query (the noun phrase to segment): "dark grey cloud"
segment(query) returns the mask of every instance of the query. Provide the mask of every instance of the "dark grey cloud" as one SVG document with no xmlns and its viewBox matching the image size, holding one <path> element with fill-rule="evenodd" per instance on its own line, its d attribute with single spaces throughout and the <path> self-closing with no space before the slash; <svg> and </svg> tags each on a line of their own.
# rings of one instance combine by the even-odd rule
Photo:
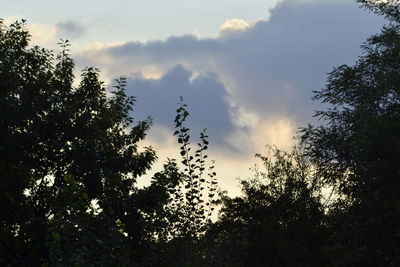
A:
<svg viewBox="0 0 400 267">
<path fill-rule="evenodd" d="M 164 60 L 168 60 L 172 57 L 176 57 L 183 58 L 192 56 L 194 51 L 198 54 L 213 52 L 219 49 L 219 44 L 215 42 L 215 39 L 202 39 L 200 40 L 196 37 L 192 35 L 183 35 L 185 36 L 177 37 L 173 36 L 164 41 L 149 41 L 148 43 L 134 42 L 129 42 L 123 45 L 114 47 L 108 49 L 107 53 L 113 56 L 120 57 L 124 57 L 128 54 L 144 55 L 149 57 L 148 59 L 154 62 L 158 62 Z"/>
<path fill-rule="evenodd" d="M 336 66 L 343 64 L 352 64 L 360 53 L 360 46 L 370 34 L 378 31 L 383 23 L 382 19 L 357 8 L 355 4 L 350 2 L 316 1 L 312 2 L 286 1 L 272 10 L 269 21 L 260 21 L 239 37 L 223 40 L 224 53 L 219 55 L 225 71 L 233 74 L 236 83 L 235 94 L 238 99 L 244 99 L 247 106 L 257 107 L 261 112 L 276 113 L 285 113 L 289 115 L 305 119 L 309 118 L 317 104 L 311 102 L 312 90 L 317 90 L 323 87 L 328 73 Z"/>
<path fill-rule="evenodd" d="M 145 119 L 147 116 L 151 116 L 155 125 L 161 125 L 173 128 L 173 123 L 176 113 L 180 96 L 184 97 L 184 101 L 188 106 L 188 110 L 190 114 L 187 124 L 192 130 L 192 134 L 197 137 L 202 129 L 208 128 L 208 132 L 212 139 L 222 145 L 230 146 L 224 142 L 224 137 L 234 130 L 234 126 L 231 122 L 228 103 L 226 102 L 227 94 L 225 87 L 219 80 L 215 73 L 210 73 L 200 74 L 194 77 L 192 72 L 181 65 L 176 65 L 163 76 L 159 79 L 146 79 L 142 77 L 130 77 L 128 81 L 127 94 L 135 96 L 137 100 L 133 114 L 136 119 L 141 120 Z"/>
<path fill-rule="evenodd" d="M 128 93 L 138 97 L 136 113 L 142 116 L 146 114 L 152 115 L 156 123 L 171 125 L 178 96 L 183 95 L 187 100 L 193 115 L 190 121 L 197 127 L 206 127 L 215 132 L 219 142 L 223 142 L 225 135 L 234 130 L 236 118 L 228 115 L 233 111 L 232 105 L 257 114 L 258 118 L 267 120 L 276 117 L 283 116 L 294 120 L 299 127 L 312 120 L 313 109 L 318 108 L 318 103 L 311 102 L 312 90 L 321 89 L 325 84 L 327 74 L 333 67 L 343 64 L 352 64 L 361 53 L 360 46 L 368 36 L 378 31 L 384 23 L 383 19 L 358 8 L 357 4 L 350 1 L 336 1 L 326 0 L 310 1 L 286 0 L 274 8 L 268 21 L 259 21 L 247 29 L 234 34 L 212 39 L 199 39 L 193 36 L 172 37 L 164 41 L 154 41 L 146 43 L 133 42 L 88 53 L 81 59 L 85 64 L 99 66 L 112 76 L 128 74 Z M 140 72 L 150 66 L 156 68 L 166 74 L 160 79 L 155 80 L 140 78 L 130 74 Z M 190 81 L 191 72 L 202 73 L 209 73 Z M 104 66 L 98 59 L 109 58 Z"/>
<path fill-rule="evenodd" d="M 84 26 L 73 21 L 68 21 L 64 22 L 61 22 L 56 24 L 56 28 L 59 36 L 62 38 L 76 38 L 80 37 L 84 34 L 86 30 Z"/>
</svg>

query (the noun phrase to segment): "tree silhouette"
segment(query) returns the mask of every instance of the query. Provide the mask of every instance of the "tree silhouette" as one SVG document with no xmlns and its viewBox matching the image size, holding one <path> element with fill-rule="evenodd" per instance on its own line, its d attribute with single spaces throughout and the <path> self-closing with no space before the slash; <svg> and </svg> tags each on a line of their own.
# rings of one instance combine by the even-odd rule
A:
<svg viewBox="0 0 400 267">
<path fill-rule="evenodd" d="M 327 87 L 315 93 L 315 98 L 329 105 L 328 110 L 318 111 L 315 115 L 325 120 L 325 126 L 303 128 L 302 141 L 309 156 L 318 167 L 318 171 L 326 183 L 337 188 L 338 200 L 335 209 L 330 211 L 332 236 L 330 243 L 330 254 L 334 262 L 339 265 L 398 265 L 400 258 L 400 251 L 397 249 L 400 243 L 400 237 L 397 233 L 400 226 L 399 194 L 400 190 L 400 62 L 400 34 L 398 22 L 383 28 L 381 33 L 371 36 L 362 47 L 364 53 L 353 66 L 342 65 L 336 68 L 329 74 Z M 390 14 L 393 7 L 388 4 L 377 4 L 372 8 Z M 369 6 L 372 5 L 372 1 L 359 1 Z"/>
<path fill-rule="evenodd" d="M 122 242 L 136 242 L 134 248 L 140 244 L 141 232 L 134 230 L 142 218 L 139 207 L 135 205 L 135 182 L 137 177 L 145 173 L 155 159 L 155 152 L 150 148 L 145 148 L 143 152 L 139 152 L 137 143 L 144 138 L 150 124 L 149 120 L 135 123 L 129 113 L 133 109 L 134 99 L 125 95 L 125 79 L 121 78 L 115 82 L 110 98 L 106 96 L 106 88 L 99 78 L 98 69 L 85 68 L 81 75 L 81 82 L 77 87 L 73 86 L 74 76 L 74 63 L 68 53 L 69 42 L 61 42 L 62 52 L 55 57 L 51 51 L 36 46 L 28 47 L 29 35 L 23 22 L 16 22 L 7 27 L 0 20 L 0 114 L 0 178 L 0 217 L 1 231 L 0 260 L 2 264 L 25 265 L 37 265 L 41 264 L 66 265 L 102 262 L 110 264 L 121 262 L 129 263 L 132 259 L 121 257 L 135 253 L 124 253 Z M 136 216 L 140 217 L 136 220 L 131 220 Z"/>
<path fill-rule="evenodd" d="M 204 235 L 212 223 L 211 218 L 218 201 L 216 192 L 218 184 L 214 167 L 214 161 L 208 162 L 208 156 L 206 153 L 209 143 L 205 128 L 200 134 L 200 141 L 196 145 L 196 149 L 192 150 L 190 130 L 186 125 L 186 121 L 189 114 L 186 105 L 181 97 L 174 122 L 176 131 L 174 133 L 177 137 L 180 147 L 181 163 L 184 168 L 180 172 L 180 182 L 174 186 L 170 186 L 169 190 L 171 201 L 167 207 L 169 214 L 167 216 L 169 223 L 165 226 L 168 230 L 168 236 L 163 245 L 164 252 L 161 257 L 163 258 L 163 264 L 167 266 L 207 266 L 207 261 L 205 256 L 205 252 L 208 242 L 204 239 Z"/>
<path fill-rule="evenodd" d="M 269 146 L 267 156 L 257 155 L 264 165 L 264 170 L 255 169 L 255 178 L 241 180 L 242 196 L 230 197 L 218 192 L 214 161 L 209 162 L 206 154 L 209 143 L 206 130 L 200 133 L 200 141 L 193 147 L 186 121 L 189 113 L 183 99 L 179 102 L 174 123 L 181 156 L 180 161 L 168 159 L 163 168 L 152 176 L 150 185 L 138 189 L 136 179 L 147 172 L 157 157 L 151 146 L 139 150 L 138 142 L 144 139 L 151 124 L 151 119 L 137 122 L 130 115 L 134 108 L 135 98 L 125 95 L 125 78 L 116 79 L 110 93 L 99 79 L 99 71 L 91 66 L 81 72 L 79 85 L 74 85 L 74 62 L 69 54 L 69 41 L 60 41 L 60 54 L 35 46 L 29 46 L 30 36 L 23 21 L 6 26 L 0 19 L 0 265 L 11 266 L 115 265 L 124 266 L 246 266 L 396 266 L 400 263 L 400 25 L 398 1 L 356 0 L 364 7 L 387 18 L 390 22 L 381 32 L 370 37 L 362 47 L 363 53 L 353 66 L 343 65 L 333 69 L 324 88 L 315 92 L 314 99 L 324 102 L 328 108 L 315 112 L 324 124 L 302 128 L 299 134 L 300 144 L 289 153 Z M 222 204 L 216 223 L 210 219 L 217 204 Z"/>
<path fill-rule="evenodd" d="M 269 147 L 267 156 L 257 155 L 262 161 L 264 166 L 264 172 L 256 169 L 255 178 L 241 181 L 243 195 L 232 198 L 225 196 L 222 201 L 222 207 L 219 219 L 205 236 L 212 241 L 209 249 L 212 265 L 219 266 L 318 266 L 325 264 L 322 250 L 324 242 L 324 229 L 322 225 L 324 212 L 321 202 L 321 190 L 318 177 L 311 163 L 306 160 L 299 149 L 295 148 L 290 154 L 275 148 Z"/>
<path fill-rule="evenodd" d="M 392 22 L 399 23 L 400 21 L 400 4 L 399 0 L 355 0 L 359 3 L 361 3 L 361 6 L 365 8 L 369 9 L 375 13 L 385 16 L 389 21 L 394 21 Z"/>
</svg>

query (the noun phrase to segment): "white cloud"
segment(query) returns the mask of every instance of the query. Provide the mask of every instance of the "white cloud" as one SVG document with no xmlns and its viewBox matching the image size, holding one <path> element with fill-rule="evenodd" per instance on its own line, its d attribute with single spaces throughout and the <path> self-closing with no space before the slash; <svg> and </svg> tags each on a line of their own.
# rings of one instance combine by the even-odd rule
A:
<svg viewBox="0 0 400 267">
<path fill-rule="evenodd" d="M 37 24 L 28 24 L 28 30 L 32 37 L 31 38 L 31 43 L 36 44 L 34 45 L 46 46 L 51 45 L 51 46 L 55 45 L 58 41 L 57 28 L 53 25 L 39 24 L 35 23 Z"/>
<path fill-rule="evenodd" d="M 231 37 L 239 34 L 247 30 L 248 30 L 259 22 L 262 21 L 267 21 L 261 18 L 257 20 L 249 23 L 242 19 L 233 18 L 228 20 L 220 26 L 219 31 L 219 37 L 222 38 Z"/>
<path fill-rule="evenodd" d="M 255 148 L 260 148 L 268 144 L 272 144 L 284 150 L 288 150 L 294 145 L 294 141 L 293 137 L 296 132 L 296 127 L 294 122 L 287 118 L 283 117 L 279 118 L 273 118 L 269 121 L 263 121 L 253 129 L 251 137 Z"/>
<path fill-rule="evenodd" d="M 247 29 L 248 29 L 249 25 L 247 22 L 241 19 L 230 19 L 220 26 L 220 36 L 223 37 L 224 37 L 238 31 L 243 31 Z"/>
</svg>

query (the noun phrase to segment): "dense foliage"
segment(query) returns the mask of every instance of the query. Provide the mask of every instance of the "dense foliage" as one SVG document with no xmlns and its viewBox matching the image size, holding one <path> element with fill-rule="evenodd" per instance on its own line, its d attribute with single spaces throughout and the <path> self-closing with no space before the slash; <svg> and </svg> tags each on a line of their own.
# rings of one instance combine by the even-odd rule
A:
<svg viewBox="0 0 400 267">
<path fill-rule="evenodd" d="M 316 128 L 310 127 L 303 130 L 303 142 L 309 155 L 316 164 L 321 175 L 326 183 L 337 188 L 337 193 L 342 198 L 330 212 L 334 231 L 331 242 L 333 252 L 338 255 L 345 255 L 344 263 L 367 265 L 373 263 L 377 265 L 399 264 L 400 252 L 397 248 L 400 243 L 400 196 L 400 50 L 400 25 L 392 25 L 383 29 L 381 33 L 370 37 L 363 47 L 364 53 L 353 67 L 344 65 L 334 69 L 329 75 L 328 84 L 323 90 L 316 92 L 315 98 L 329 104 L 329 109 L 317 113 L 327 124 Z"/>
<path fill-rule="evenodd" d="M 156 212 L 166 199 L 161 196 L 166 189 L 156 187 L 160 183 L 177 183 L 172 179 L 163 182 L 163 176 L 175 174 L 174 165 L 169 164 L 164 172 L 155 176 L 153 183 L 149 188 L 138 190 L 135 186 L 136 177 L 144 174 L 155 160 L 155 152 L 149 147 L 139 153 L 137 143 L 144 138 L 150 124 L 149 120 L 134 124 L 130 114 L 135 99 L 126 96 L 124 78 L 117 80 L 110 97 L 106 97 L 106 89 L 98 77 L 98 71 L 91 67 L 82 71 L 80 84 L 74 87 L 74 64 L 68 53 L 68 42 L 61 43 L 62 52 L 55 57 L 50 51 L 37 47 L 28 47 L 29 35 L 23 23 L 17 22 L 7 27 L 0 21 L 0 115 L 0 171 L 1 175 L 0 200 L 1 240 L 0 261 L 17 265 L 66 265 L 92 263 L 136 263 L 141 250 L 146 250 L 146 242 L 153 235 L 148 230 L 147 215 Z M 152 193 L 157 192 L 157 198 L 145 203 L 141 202 L 143 197 Z"/>
<path fill-rule="evenodd" d="M 367 8 L 371 10 L 375 13 L 385 16 L 389 21 L 393 21 L 399 24 L 400 20 L 400 1 L 398 0 L 356 0 L 356 2 L 360 2 L 361 6 Z"/>
<path fill-rule="evenodd" d="M 322 197 L 317 175 L 311 163 L 305 160 L 298 149 L 294 149 L 291 153 L 284 152 L 274 148 L 269 148 L 268 156 L 256 155 L 263 161 L 264 171 L 256 170 L 255 179 L 241 180 L 243 195 L 232 198 L 222 197 L 223 204 L 219 219 L 209 231 L 207 237 L 214 241 L 210 249 L 214 253 L 212 266 L 261 266 L 265 265 L 288 266 L 319 266 L 324 265 L 324 258 L 322 252 L 325 237 L 322 222 L 324 211 L 321 203 Z"/>
<path fill-rule="evenodd" d="M 263 169 L 255 169 L 254 178 L 241 180 L 242 194 L 233 198 L 218 190 L 214 162 L 209 162 L 206 153 L 209 143 L 206 131 L 200 132 L 200 141 L 193 146 L 186 123 L 189 113 L 183 101 L 179 102 L 174 124 L 181 160 L 166 160 L 163 169 L 152 176 L 150 185 L 139 189 L 136 179 L 145 174 L 156 159 L 155 151 L 150 147 L 139 149 L 138 142 L 144 139 L 152 120 L 137 122 L 133 120 L 135 98 L 125 95 L 125 78 L 116 80 L 111 92 L 107 92 L 96 68 L 87 68 L 82 71 L 78 85 L 74 84 L 74 63 L 68 53 L 69 43 L 62 41 L 60 54 L 35 46 L 29 46 L 29 35 L 22 21 L 6 26 L 0 19 L 0 265 L 11 266 L 85 266 L 89 265 L 154 266 L 395 266 L 400 264 L 400 31 L 399 6 L 397 1 L 356 0 L 364 7 L 387 18 L 390 22 L 381 32 L 370 37 L 362 47 L 363 53 L 353 66 L 341 65 L 329 74 L 326 87 L 316 92 L 314 99 L 322 101 L 327 108 L 316 113 L 323 125 L 303 127 L 299 133 L 299 145 L 289 153 L 270 146 L 266 155 L 256 155 L 262 161 Z M 219 204 L 218 220 L 211 221 L 213 211 Z"/>
</svg>

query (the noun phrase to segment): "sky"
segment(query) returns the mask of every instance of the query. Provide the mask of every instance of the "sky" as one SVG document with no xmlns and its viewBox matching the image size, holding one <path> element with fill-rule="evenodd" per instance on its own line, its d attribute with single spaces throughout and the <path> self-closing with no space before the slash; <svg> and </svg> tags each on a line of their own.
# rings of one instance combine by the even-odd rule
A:
<svg viewBox="0 0 400 267">
<path fill-rule="evenodd" d="M 378 32 L 385 23 L 383 19 L 359 8 L 353 0 L 168 0 L 108 1 L 104 0 L 70 1 L 66 2 L 45 0 L 29 1 L 20 0 L 3 2 L 1 16 L 8 23 L 25 17 L 34 44 L 57 50 L 57 42 L 61 38 L 70 40 L 72 56 L 75 60 L 77 73 L 87 66 L 95 66 L 101 70 L 101 77 L 110 88 L 115 78 L 122 76 L 128 78 L 127 94 L 135 96 L 137 100 L 132 116 L 137 120 L 143 120 L 151 116 L 154 124 L 142 146 L 152 145 L 156 150 L 159 158 L 155 170 L 168 158 L 179 158 L 179 147 L 173 134 L 173 122 L 179 97 L 183 96 L 190 114 L 188 124 L 194 144 L 203 128 L 207 128 L 210 141 L 209 157 L 216 160 L 215 164 L 221 187 L 233 195 L 239 193 L 238 178 L 246 179 L 253 176 L 251 169 L 258 161 L 253 155 L 266 152 L 265 145 L 274 145 L 287 151 L 297 142 L 293 139 L 300 126 L 323 123 L 313 117 L 315 110 L 323 108 L 320 103 L 311 100 L 313 90 L 319 90 L 326 84 L 327 74 L 342 64 L 353 64 L 362 53 L 360 46 L 371 35 Z M 146 178 L 140 182 L 146 183 Z"/>
</svg>

